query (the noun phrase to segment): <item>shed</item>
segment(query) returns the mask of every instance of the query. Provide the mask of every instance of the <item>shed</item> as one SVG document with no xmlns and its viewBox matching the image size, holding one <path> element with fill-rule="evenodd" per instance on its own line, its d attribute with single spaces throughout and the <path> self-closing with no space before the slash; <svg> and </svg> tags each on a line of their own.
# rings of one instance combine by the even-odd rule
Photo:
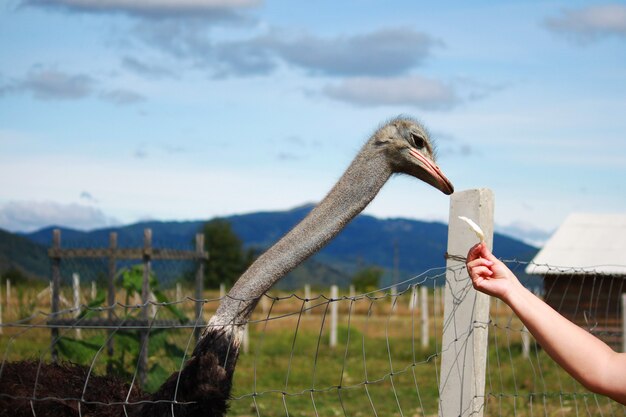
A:
<svg viewBox="0 0 626 417">
<path fill-rule="evenodd" d="M 544 279 L 544 299 L 548 304 L 567 318 L 599 337 L 616 350 L 623 350 L 623 317 L 622 294 L 626 292 L 626 214 L 578 214 L 570 214 L 526 268 L 527 274 L 542 275 Z"/>
</svg>

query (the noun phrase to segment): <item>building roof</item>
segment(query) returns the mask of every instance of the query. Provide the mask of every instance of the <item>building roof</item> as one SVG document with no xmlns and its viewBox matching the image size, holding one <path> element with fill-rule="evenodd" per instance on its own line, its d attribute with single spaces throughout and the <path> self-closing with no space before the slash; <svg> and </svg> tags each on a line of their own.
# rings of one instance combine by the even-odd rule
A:
<svg viewBox="0 0 626 417">
<path fill-rule="evenodd" d="M 572 214 L 563 223 L 546 243 L 525 270 L 530 274 L 577 274 L 600 273 L 614 275 L 626 275 L 626 214 Z"/>
</svg>

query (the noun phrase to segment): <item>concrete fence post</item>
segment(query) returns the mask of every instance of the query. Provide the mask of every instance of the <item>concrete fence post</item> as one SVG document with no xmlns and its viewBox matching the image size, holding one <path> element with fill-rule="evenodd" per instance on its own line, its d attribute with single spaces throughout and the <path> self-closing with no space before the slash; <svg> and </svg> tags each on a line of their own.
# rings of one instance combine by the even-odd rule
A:
<svg viewBox="0 0 626 417">
<path fill-rule="evenodd" d="M 493 236 L 493 221 L 494 199 L 492 191 L 488 189 L 474 189 L 455 193 L 451 196 L 448 231 L 448 249 L 444 306 L 442 353 L 439 392 L 440 390 L 439 417 L 482 417 L 484 410 L 489 311 L 489 297 L 474 290 L 464 265 L 467 252 L 478 240 L 476 236 L 457 216 L 465 216 L 471 218 L 483 229 L 488 246 L 492 248 Z"/>
</svg>

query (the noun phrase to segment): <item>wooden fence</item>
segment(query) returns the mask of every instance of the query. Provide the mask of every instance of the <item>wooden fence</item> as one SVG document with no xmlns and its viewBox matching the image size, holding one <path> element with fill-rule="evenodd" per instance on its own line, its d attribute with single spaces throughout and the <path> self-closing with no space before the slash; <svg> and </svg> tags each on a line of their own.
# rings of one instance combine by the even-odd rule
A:
<svg viewBox="0 0 626 417">
<path fill-rule="evenodd" d="M 208 260 L 208 254 L 204 249 L 204 235 L 198 233 L 195 240 L 196 246 L 194 251 L 164 249 L 154 248 L 152 244 L 152 229 L 144 229 L 143 248 L 118 248 L 117 232 L 110 232 L 108 248 L 61 248 L 61 230 L 54 229 L 52 245 L 48 252 L 51 262 L 51 318 L 48 323 L 51 329 L 51 358 L 55 363 L 58 359 L 57 344 L 60 328 L 98 328 L 108 331 L 106 354 L 112 358 L 114 351 L 112 334 L 116 328 L 138 328 L 141 347 L 137 372 L 140 385 L 145 383 L 148 370 L 148 342 L 150 326 L 164 327 L 176 325 L 174 321 L 160 320 L 151 320 L 149 316 L 151 262 L 155 260 L 189 260 L 197 262 L 195 281 L 195 295 L 197 300 L 201 300 L 203 291 L 204 261 Z M 83 319 L 78 322 L 75 318 L 62 319 L 57 317 L 60 310 L 60 300 L 61 264 L 63 260 L 71 258 L 93 258 L 108 259 L 107 319 Z M 115 280 L 118 273 L 117 262 L 122 260 L 141 260 L 143 264 L 143 275 L 141 295 L 141 307 L 140 318 L 132 320 L 115 317 L 113 308 L 116 302 Z M 202 303 L 197 301 L 195 313 L 197 323 L 202 323 Z M 199 335 L 200 327 L 196 327 L 196 339 Z M 109 366 L 106 371 L 112 371 Z"/>
</svg>

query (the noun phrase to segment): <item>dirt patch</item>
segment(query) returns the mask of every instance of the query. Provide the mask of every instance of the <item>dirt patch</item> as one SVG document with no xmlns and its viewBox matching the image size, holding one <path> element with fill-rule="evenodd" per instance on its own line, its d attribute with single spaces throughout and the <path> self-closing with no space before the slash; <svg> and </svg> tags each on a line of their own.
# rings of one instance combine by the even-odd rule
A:
<svg viewBox="0 0 626 417">
<path fill-rule="evenodd" d="M 123 415 L 123 407 L 120 403 L 138 401 L 143 395 L 137 388 L 130 389 L 130 385 L 117 377 L 89 375 L 89 368 L 69 363 L 47 364 L 35 361 L 5 362 L 0 377 L 0 416 L 20 417 L 24 416 L 53 417 L 78 416 L 76 415 L 106 417 Z"/>
</svg>

